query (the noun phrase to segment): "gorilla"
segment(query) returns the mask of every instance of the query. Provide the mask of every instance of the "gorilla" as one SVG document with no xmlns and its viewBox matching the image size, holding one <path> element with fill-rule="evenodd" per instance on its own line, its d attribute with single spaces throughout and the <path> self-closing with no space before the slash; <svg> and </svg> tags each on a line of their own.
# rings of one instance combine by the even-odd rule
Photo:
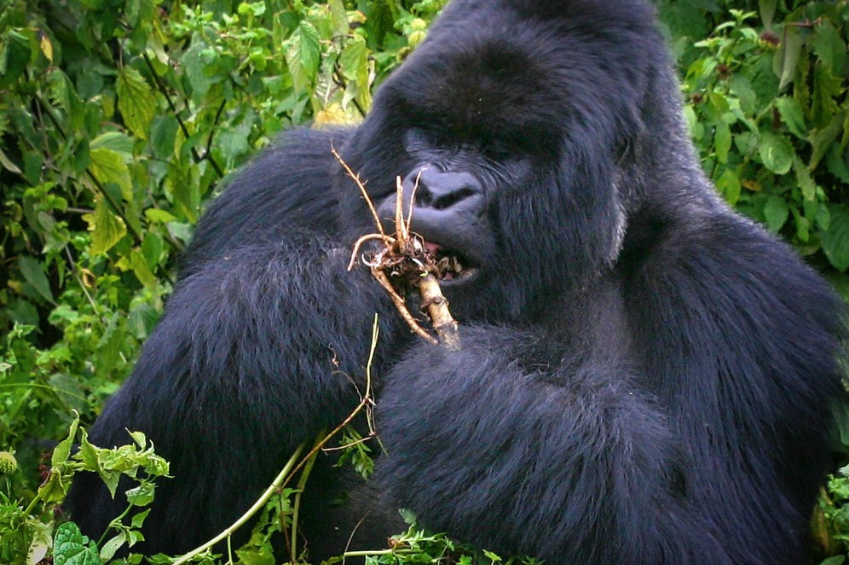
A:
<svg viewBox="0 0 849 565">
<path fill-rule="evenodd" d="M 798 564 L 806 561 L 809 517 L 830 458 L 834 402 L 843 398 L 839 351 L 845 332 L 842 302 L 788 247 L 723 204 L 702 172 L 682 118 L 679 89 L 652 7 L 644 0 L 452 0 L 424 42 L 381 86 L 362 125 L 345 129 L 291 131 L 247 165 L 201 219 L 164 316 L 145 345 L 135 371 L 106 407 L 89 434 L 94 443 L 106 446 L 128 443 L 127 429 L 144 431 L 172 465 L 173 479 L 162 481 L 145 528 L 145 552 L 183 553 L 220 532 L 253 503 L 298 445 L 339 424 L 359 402 L 376 313 L 381 330 L 373 362 L 378 437 L 385 449 L 369 482 L 333 465 L 338 457 L 322 453 L 307 483 L 301 528 L 312 563 L 346 550 L 384 548 L 387 536 L 403 529 L 396 508 L 410 509 L 425 527 L 496 552 L 534 556 L 552 564 Z M 358 173 L 388 230 L 392 230 L 397 175 L 412 196 L 412 231 L 454 266 L 440 282 L 461 330 L 459 351 L 428 343 L 412 333 L 366 267 L 346 270 L 354 241 L 376 229 L 362 193 L 332 154 L 333 149 Z M 127 504 L 111 499 L 96 477 L 80 476 L 69 498 L 72 518 L 95 537 Z"/>
</svg>

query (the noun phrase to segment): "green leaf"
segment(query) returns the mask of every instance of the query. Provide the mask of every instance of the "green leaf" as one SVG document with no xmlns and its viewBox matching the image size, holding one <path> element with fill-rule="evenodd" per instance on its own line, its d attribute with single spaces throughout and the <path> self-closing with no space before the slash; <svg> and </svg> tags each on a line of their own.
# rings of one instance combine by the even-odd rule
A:
<svg viewBox="0 0 849 565">
<path fill-rule="evenodd" d="M 122 531 L 115 536 L 107 541 L 103 546 L 100 552 L 99 558 L 104 563 L 112 559 L 117 551 L 126 543 L 126 533 Z"/>
<path fill-rule="evenodd" d="M 765 167 L 776 174 L 784 174 L 789 171 L 792 165 L 795 154 L 794 148 L 790 142 L 786 137 L 766 132 L 761 134 L 758 152 Z"/>
<path fill-rule="evenodd" d="M 726 168 L 720 176 L 715 182 L 717 188 L 724 197 L 727 202 L 733 206 L 738 202 L 741 192 L 741 183 L 739 177 L 733 170 Z"/>
<path fill-rule="evenodd" d="M 145 215 L 149 222 L 154 223 L 165 223 L 175 221 L 178 219 L 175 216 L 165 210 L 150 208 L 145 210 Z"/>
<path fill-rule="evenodd" d="M 151 139 L 150 139 L 154 154 L 158 159 L 170 159 L 173 155 L 177 133 L 179 126 L 178 122 L 174 116 L 169 114 L 156 117 L 153 121 L 151 128 Z"/>
<path fill-rule="evenodd" d="M 14 30 L 10 30 L 0 38 L 0 84 L 9 84 L 19 78 L 23 73 L 30 60 L 32 53 L 31 45 L 28 37 Z"/>
<path fill-rule="evenodd" d="M 34 258 L 27 256 L 21 256 L 18 261 L 18 265 L 21 273 L 26 281 L 44 298 L 48 301 L 55 304 L 49 281 L 45 273 L 44 265 L 39 261 Z"/>
<path fill-rule="evenodd" d="M 716 124 L 715 129 L 714 142 L 714 146 L 717 158 L 720 163 L 727 163 L 728 159 L 728 155 L 732 141 L 731 131 L 729 125 L 723 121 Z"/>
<path fill-rule="evenodd" d="M 827 166 L 827 170 L 833 175 L 844 183 L 849 184 L 849 167 L 847 167 L 847 161 L 844 157 L 844 152 L 839 145 L 833 145 L 828 154 Z"/>
<path fill-rule="evenodd" d="M 104 254 L 122 239 L 127 232 L 125 223 L 122 219 L 114 214 L 104 198 L 99 196 L 96 201 L 94 214 L 87 214 L 82 217 L 88 224 L 91 234 L 92 242 L 89 251 L 93 256 Z"/>
<path fill-rule="evenodd" d="M 51 460 L 51 467 L 59 467 L 65 464 L 69 458 L 71 449 L 79 426 L 79 416 L 77 415 L 71 423 L 69 429 L 69 435 L 54 448 Z"/>
<path fill-rule="evenodd" d="M 308 90 L 316 76 L 319 69 L 320 57 L 320 36 L 315 27 L 307 21 L 302 21 L 293 36 L 286 54 L 286 61 L 296 90 L 301 91 Z"/>
<path fill-rule="evenodd" d="M 775 74 L 780 77 L 779 90 L 782 90 L 794 80 L 797 71 L 797 67 L 803 44 L 803 38 L 798 27 L 785 24 L 781 45 L 775 56 L 774 63 Z"/>
<path fill-rule="evenodd" d="M 740 102 L 740 106 L 744 113 L 748 115 L 752 115 L 756 114 L 758 110 L 757 103 L 757 96 L 749 80 L 744 76 L 738 73 L 734 73 L 729 80 L 729 86 L 731 90 L 738 98 Z"/>
<path fill-rule="evenodd" d="M 157 280 L 150 267 L 143 253 L 134 249 L 131 254 L 131 262 L 134 273 L 140 282 L 147 288 L 151 289 L 156 288 Z"/>
<path fill-rule="evenodd" d="M 193 44 L 182 56 L 181 61 L 186 71 L 186 75 L 192 88 L 192 96 L 197 100 L 202 100 L 207 93 L 213 81 L 206 74 L 206 65 L 203 54 L 208 47 L 202 40 L 193 40 Z"/>
<path fill-rule="evenodd" d="M 809 137 L 813 149 L 809 165 L 810 170 L 815 170 L 822 159 L 830 149 L 834 142 L 843 131 L 843 122 L 845 115 L 842 112 L 833 118 L 824 128 L 810 132 Z"/>
<path fill-rule="evenodd" d="M 337 37 L 343 37 L 348 35 L 349 31 L 349 24 L 347 12 L 343 3 L 342 0 L 328 0 L 327 4 L 330 12 L 330 19 L 333 30 L 333 35 Z"/>
<path fill-rule="evenodd" d="M 832 265 L 837 269 L 841 271 L 846 271 L 849 266 L 849 206 L 843 204 L 829 205 L 830 222 L 828 230 L 822 234 L 822 248 Z"/>
<path fill-rule="evenodd" d="M 259 2 L 251 3 L 243 2 L 239 4 L 237 10 L 238 14 L 243 15 L 251 15 L 255 17 L 259 17 L 263 15 L 266 10 L 266 6 L 264 2 Z"/>
<path fill-rule="evenodd" d="M 759 0 L 759 10 L 762 22 L 765 28 L 768 29 L 771 27 L 777 3 L 777 0 Z"/>
<path fill-rule="evenodd" d="M 816 184 L 811 175 L 807 167 L 798 156 L 794 158 L 793 167 L 796 174 L 797 183 L 805 199 L 809 201 L 815 200 L 816 196 Z"/>
<path fill-rule="evenodd" d="M 104 148 L 92 148 L 89 153 L 90 157 L 90 162 L 89 169 L 91 173 L 101 184 L 114 183 L 121 189 L 122 196 L 128 201 L 132 199 L 132 183 L 129 170 L 121 154 L 113 150 Z"/>
<path fill-rule="evenodd" d="M 102 565 L 95 544 L 82 534 L 78 526 L 72 522 L 66 522 L 58 527 L 54 539 L 54 565 Z"/>
<path fill-rule="evenodd" d="M 156 107 L 155 98 L 152 90 L 140 73 L 135 68 L 125 66 L 119 68 L 117 83 L 118 107 L 125 124 L 136 137 L 142 139 L 147 139 L 150 125 L 155 113 Z"/>
<path fill-rule="evenodd" d="M 767 200 L 764 206 L 763 211 L 768 230 L 773 233 L 777 233 L 785 224 L 789 216 L 789 208 L 785 199 L 779 195 L 770 195 Z"/>
<path fill-rule="evenodd" d="M 815 27 L 815 33 L 813 39 L 813 51 L 820 59 L 825 67 L 833 74 L 839 74 L 842 61 L 845 57 L 846 49 L 846 42 L 842 40 L 839 32 L 828 20 L 824 20 L 821 24 Z"/>
<path fill-rule="evenodd" d="M 804 111 L 800 102 L 795 98 L 786 96 L 782 96 L 775 101 L 781 120 L 792 134 L 801 139 L 807 140 L 807 127 L 804 117 Z"/>
<path fill-rule="evenodd" d="M 764 214 L 767 226 L 772 233 L 777 233 L 783 226 L 786 222 L 789 216 L 789 209 L 787 203 L 784 198 L 778 195 L 770 195 L 764 207 Z"/>
<path fill-rule="evenodd" d="M 77 93 L 74 84 L 66 74 L 59 69 L 53 68 L 48 76 L 50 98 L 58 107 L 64 110 L 67 115 L 72 128 L 75 129 L 81 126 L 84 113 L 82 102 Z"/>
<path fill-rule="evenodd" d="M 0 148 L 0 164 L 7 170 L 11 172 L 19 175 L 23 174 L 20 168 L 8 158 L 8 157 Z"/>
<path fill-rule="evenodd" d="M 125 163 L 133 162 L 134 140 L 123 132 L 113 131 L 109 131 L 98 136 L 90 142 L 90 148 L 95 149 L 102 148 L 111 150 L 116 152 L 123 157 Z"/>
<path fill-rule="evenodd" d="M 828 68 L 822 65 L 817 65 L 814 69 L 814 88 L 812 104 L 812 117 L 816 127 L 822 127 L 835 117 L 838 112 L 839 108 L 835 98 L 841 96 L 844 90 L 842 82 L 840 78 L 834 76 Z"/>
</svg>

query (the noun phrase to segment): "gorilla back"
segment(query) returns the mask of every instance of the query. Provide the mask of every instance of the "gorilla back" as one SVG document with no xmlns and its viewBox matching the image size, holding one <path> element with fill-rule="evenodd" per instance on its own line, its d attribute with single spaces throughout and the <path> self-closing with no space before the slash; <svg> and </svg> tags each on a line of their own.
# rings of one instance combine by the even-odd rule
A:
<svg viewBox="0 0 849 565">
<path fill-rule="evenodd" d="M 322 454 L 309 481 L 302 529 L 312 562 L 350 548 L 377 549 L 400 527 L 395 508 L 410 508 L 427 527 L 504 554 L 529 554 L 557 564 L 803 564 L 808 519 L 829 460 L 833 402 L 844 399 L 837 356 L 845 331 L 841 301 L 788 247 L 725 206 L 703 175 L 682 120 L 678 87 L 649 4 L 622 0 L 454 0 L 433 27 L 428 38 L 379 89 L 366 121 L 354 129 L 291 132 L 247 166 L 202 217 L 162 320 L 145 346 L 135 371 L 92 428 L 91 439 L 102 446 L 128 442 L 125 428 L 144 431 L 171 462 L 174 479 L 163 481 L 144 529 L 147 551 L 183 552 L 219 532 L 249 506 L 299 444 L 340 423 L 360 399 L 374 313 L 379 315 L 381 334 L 373 367 L 377 388 L 377 431 L 387 452 L 378 457 L 376 478 L 367 483 L 332 469 L 332 456 Z M 362 196 L 331 154 L 333 146 L 360 176 L 390 230 L 397 174 L 408 196 L 419 179 L 412 208 L 413 230 L 453 266 L 440 282 L 461 325 L 462 350 L 450 351 L 414 338 L 365 269 L 345 270 L 353 241 L 374 229 Z M 92 477 L 79 477 L 69 497 L 72 517 L 96 537 L 123 508 Z M 348 504 L 328 506 L 347 491 Z"/>
</svg>

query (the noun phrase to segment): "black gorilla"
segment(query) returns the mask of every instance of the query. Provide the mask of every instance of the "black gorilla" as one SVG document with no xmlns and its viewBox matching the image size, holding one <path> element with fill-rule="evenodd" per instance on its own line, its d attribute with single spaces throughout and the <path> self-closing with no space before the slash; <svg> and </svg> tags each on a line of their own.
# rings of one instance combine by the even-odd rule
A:
<svg viewBox="0 0 849 565">
<path fill-rule="evenodd" d="M 173 480 L 163 481 L 145 530 L 148 551 L 183 552 L 221 530 L 252 503 L 297 445 L 338 424 L 357 404 L 376 312 L 382 329 L 373 371 L 378 381 L 378 432 L 387 449 L 370 484 L 331 471 L 331 456 L 322 456 L 309 484 L 304 529 L 312 561 L 343 550 L 353 530 L 352 548 L 380 547 L 400 527 L 395 507 L 410 508 L 427 527 L 499 552 L 533 555 L 555 564 L 797 564 L 804 561 L 808 519 L 829 458 L 832 401 L 842 395 L 837 353 L 844 331 L 840 302 L 817 275 L 763 229 L 729 211 L 704 178 L 681 118 L 678 87 L 649 3 L 629 0 L 455 0 L 432 28 L 428 39 L 381 88 L 363 125 L 342 131 L 294 130 L 245 169 L 201 220 L 164 317 L 147 343 L 136 370 L 91 430 L 92 441 L 109 446 L 128 441 L 125 428 L 145 431 L 172 464 Z M 364 180 L 384 219 L 392 216 L 396 174 L 409 186 L 422 170 L 412 228 L 436 249 L 461 263 L 442 283 L 461 326 L 462 350 L 449 351 L 414 337 L 365 268 L 346 271 L 352 243 L 375 228 L 361 194 L 330 153 L 333 146 Z M 71 496 L 73 518 L 95 536 L 122 508 L 90 477 L 79 477 Z M 345 489 L 348 505 L 327 507 Z"/>
</svg>

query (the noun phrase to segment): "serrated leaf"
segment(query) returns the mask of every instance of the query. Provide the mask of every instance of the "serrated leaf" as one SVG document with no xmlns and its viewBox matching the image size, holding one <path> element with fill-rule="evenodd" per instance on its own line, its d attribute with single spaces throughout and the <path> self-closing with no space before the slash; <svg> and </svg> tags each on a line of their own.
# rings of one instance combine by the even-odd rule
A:
<svg viewBox="0 0 849 565">
<path fill-rule="evenodd" d="M 830 149 L 834 142 L 843 131 L 843 121 L 845 117 L 842 113 L 835 116 L 824 128 L 814 131 L 809 134 L 809 138 L 813 149 L 809 165 L 809 170 L 815 170 L 822 159 Z"/>
<path fill-rule="evenodd" d="M 787 203 L 784 198 L 778 195 L 771 195 L 768 199 L 764 207 L 764 214 L 768 230 L 776 234 L 783 226 L 786 222 L 789 216 L 789 209 Z"/>
<path fill-rule="evenodd" d="M 803 44 L 803 38 L 801 32 L 797 26 L 785 24 L 781 45 L 775 56 L 774 65 L 775 74 L 780 77 L 779 90 L 782 90 L 794 80 Z"/>
<path fill-rule="evenodd" d="M 101 563 L 96 547 L 87 536 L 83 536 L 78 526 L 72 522 L 66 522 L 58 527 L 54 539 L 54 565 L 100 565 Z"/>
<path fill-rule="evenodd" d="M 342 0 L 329 0 L 327 4 L 330 12 L 330 19 L 333 31 L 332 32 L 334 37 L 343 37 L 348 35 L 349 27 L 347 12 L 343 3 Z"/>
<path fill-rule="evenodd" d="M 316 76 L 319 69 L 320 59 L 320 36 L 315 27 L 307 21 L 302 21 L 290 40 L 290 44 L 286 54 L 286 61 L 296 90 L 304 91 L 309 88 Z"/>
<path fill-rule="evenodd" d="M 842 82 L 840 78 L 834 76 L 828 68 L 822 65 L 817 65 L 814 69 L 814 88 L 812 102 L 812 117 L 816 127 L 822 127 L 835 117 L 838 112 L 839 108 L 835 98 L 842 95 L 844 90 Z"/>
<path fill-rule="evenodd" d="M 122 196 L 128 201 L 132 199 L 132 183 L 129 170 L 121 154 L 113 150 L 104 148 L 92 148 L 89 153 L 90 162 L 89 167 L 89 171 L 101 184 L 114 183 L 121 189 Z"/>
<path fill-rule="evenodd" d="M 170 158 L 174 151 L 176 138 L 179 125 L 177 119 L 172 115 L 167 115 L 157 116 L 153 121 L 151 128 L 151 139 L 150 139 L 154 154 L 158 159 L 166 159 Z"/>
<path fill-rule="evenodd" d="M 200 100 L 205 96 L 209 89 L 212 82 L 210 78 L 206 76 L 205 69 L 206 65 L 204 61 L 203 52 L 207 49 L 207 45 L 201 41 L 194 41 L 191 47 L 182 56 L 181 61 L 186 71 L 186 75 L 192 88 L 192 95 L 196 100 Z"/>
<path fill-rule="evenodd" d="M 349 42 L 345 47 L 339 57 L 339 65 L 343 75 L 346 79 L 359 81 L 368 76 L 368 52 L 366 44 L 364 40 L 358 38 Z"/>
<path fill-rule="evenodd" d="M 813 39 L 813 51 L 832 74 L 838 74 L 842 60 L 845 56 L 846 48 L 846 42 L 842 40 L 840 34 L 834 26 L 828 20 L 824 20 L 821 24 L 815 27 L 815 33 Z"/>
<path fill-rule="evenodd" d="M 118 108 L 128 129 L 138 138 L 147 140 L 149 127 L 155 115 L 156 105 L 153 92 L 144 78 L 137 70 L 131 67 L 124 66 L 119 68 L 117 82 Z"/>
<path fill-rule="evenodd" d="M 807 126 L 805 122 L 803 109 L 800 102 L 795 98 L 786 96 L 782 96 L 775 101 L 781 120 L 792 134 L 801 139 L 807 139 Z"/>
<path fill-rule="evenodd" d="M 125 222 L 113 213 L 103 197 L 98 197 L 96 202 L 94 214 L 87 214 L 82 217 L 88 224 L 91 234 L 92 242 L 89 251 L 92 255 L 97 255 L 104 254 L 122 239 L 127 232 Z"/>
<path fill-rule="evenodd" d="M 27 256 L 21 256 L 18 261 L 18 265 L 21 273 L 26 281 L 44 298 L 51 303 L 55 303 L 48 279 L 45 273 L 44 265 L 34 258 Z"/>
<path fill-rule="evenodd" d="M 812 177 L 807 167 L 799 157 L 794 157 L 793 167 L 796 174 L 797 183 L 805 199 L 809 201 L 815 200 L 816 196 L 816 184 Z"/>
<path fill-rule="evenodd" d="M 822 248 L 832 265 L 840 271 L 846 271 L 849 266 L 849 206 L 841 204 L 829 206 L 829 212 L 830 218 L 829 229 L 822 234 Z"/>
<path fill-rule="evenodd" d="M 776 174 L 785 174 L 790 170 L 795 156 L 795 151 L 791 143 L 786 137 L 766 132 L 761 134 L 758 152 L 765 167 Z"/>
</svg>

